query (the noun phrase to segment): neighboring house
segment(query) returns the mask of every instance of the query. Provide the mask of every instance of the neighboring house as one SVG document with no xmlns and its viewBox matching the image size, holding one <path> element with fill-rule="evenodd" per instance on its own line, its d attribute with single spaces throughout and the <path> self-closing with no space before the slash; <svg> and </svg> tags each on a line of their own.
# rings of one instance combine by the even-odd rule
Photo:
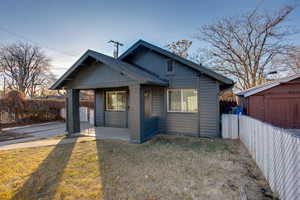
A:
<svg viewBox="0 0 300 200">
<path fill-rule="evenodd" d="M 65 96 L 61 95 L 48 95 L 46 96 L 36 96 L 31 98 L 31 99 L 44 100 L 64 100 L 65 98 Z"/>
<path fill-rule="evenodd" d="M 132 142 L 141 143 L 151 136 L 159 132 L 169 134 L 182 134 L 200 137 L 219 137 L 219 92 L 233 86 L 233 81 L 211 70 L 180 57 L 158 47 L 141 40 L 139 40 L 117 59 L 89 50 L 50 88 L 53 89 L 66 89 L 68 93 L 67 97 L 68 104 L 67 125 L 69 133 L 79 132 L 79 114 L 78 109 L 79 105 L 78 100 L 79 90 L 95 90 L 95 126 L 117 127 L 129 129 Z"/>
<path fill-rule="evenodd" d="M 248 115 L 250 116 L 283 128 L 300 128 L 300 74 L 296 74 L 291 76 L 246 90 L 236 94 L 239 96 L 239 105 L 245 108 Z"/>
</svg>

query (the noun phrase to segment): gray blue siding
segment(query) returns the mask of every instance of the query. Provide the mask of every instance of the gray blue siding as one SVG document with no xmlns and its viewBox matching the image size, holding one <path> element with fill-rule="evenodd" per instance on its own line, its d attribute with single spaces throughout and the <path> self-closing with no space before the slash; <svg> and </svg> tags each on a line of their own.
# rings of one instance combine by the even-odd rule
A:
<svg viewBox="0 0 300 200">
<path fill-rule="evenodd" d="M 136 82 L 125 75 L 104 64 L 98 63 L 94 63 L 89 66 L 85 66 L 80 68 L 80 73 L 76 73 L 76 74 L 72 79 L 67 82 L 65 87 L 68 88 L 84 89 L 88 88 L 88 89 L 112 87 L 118 87 L 127 86 Z"/>
<path fill-rule="evenodd" d="M 164 78 L 168 79 L 168 78 L 173 76 L 173 74 L 169 75 L 166 70 L 166 62 L 169 58 L 166 57 L 162 55 L 156 53 L 152 51 L 144 51 L 146 52 L 141 52 L 136 55 L 130 62 L 142 67 L 157 74 L 162 78 Z M 178 62 L 174 62 L 174 66 L 173 67 L 175 76 L 184 76 L 186 77 L 197 76 L 197 72 L 186 66 Z"/>
<path fill-rule="evenodd" d="M 105 111 L 105 126 L 108 127 L 112 127 L 127 128 L 127 112 L 125 111 Z"/>
<path fill-rule="evenodd" d="M 198 136 L 198 117 L 197 113 L 168 113 L 167 116 L 166 123 L 166 127 L 167 133 L 174 134 L 180 134 L 187 135 Z"/>
<path fill-rule="evenodd" d="M 198 81 L 199 77 L 198 76 L 186 77 L 177 76 L 175 77 L 170 78 L 170 81 L 169 88 L 174 88 L 191 89 L 196 89 L 200 86 L 198 86 Z"/>
<path fill-rule="evenodd" d="M 217 82 L 205 76 L 201 76 L 200 81 L 199 95 L 200 101 L 200 110 L 199 108 L 200 114 L 200 136 L 209 137 L 219 137 L 219 96 L 218 98 L 219 92 L 219 86 Z"/>
<path fill-rule="evenodd" d="M 104 126 L 104 119 L 105 121 L 104 114 L 105 107 L 104 104 L 104 91 L 100 89 L 96 90 L 95 91 L 95 95 L 94 112 L 95 116 L 94 118 L 95 122 L 95 126 Z"/>
</svg>

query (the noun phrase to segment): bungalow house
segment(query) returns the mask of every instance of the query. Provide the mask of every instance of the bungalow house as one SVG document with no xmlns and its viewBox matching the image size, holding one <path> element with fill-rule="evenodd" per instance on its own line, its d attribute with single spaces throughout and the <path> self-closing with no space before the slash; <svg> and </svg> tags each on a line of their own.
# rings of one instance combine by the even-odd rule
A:
<svg viewBox="0 0 300 200">
<path fill-rule="evenodd" d="M 233 81 L 209 69 L 181 57 L 175 55 L 163 49 L 141 40 L 139 40 L 119 57 L 115 58 L 90 50 L 83 54 L 74 65 L 54 83 L 51 89 L 67 89 L 67 125 L 69 134 L 80 131 L 79 114 L 79 90 L 94 90 L 95 96 L 95 106 L 94 125 L 97 127 L 117 127 L 128 130 L 131 142 L 140 143 L 144 141 L 151 136 L 159 132 L 169 134 L 183 134 L 198 137 L 219 137 L 219 92 L 233 86 Z"/>
<path fill-rule="evenodd" d="M 300 128 L 300 74 L 297 74 L 290 76 L 277 80 L 255 87 L 240 92 L 236 94 L 239 97 L 238 104 L 246 110 L 246 114 L 252 117 L 260 120 L 283 128 L 298 129 Z"/>
</svg>

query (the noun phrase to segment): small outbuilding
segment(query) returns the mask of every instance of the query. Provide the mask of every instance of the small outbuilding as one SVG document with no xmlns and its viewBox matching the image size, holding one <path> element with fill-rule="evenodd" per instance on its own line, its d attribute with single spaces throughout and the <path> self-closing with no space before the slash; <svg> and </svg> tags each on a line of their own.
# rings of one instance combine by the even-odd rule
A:
<svg viewBox="0 0 300 200">
<path fill-rule="evenodd" d="M 300 127 L 300 74 L 296 74 L 291 76 L 268 83 L 237 93 L 239 99 L 238 104 L 246 109 L 246 114 L 252 117 L 274 125 L 282 128 L 299 129 Z"/>
</svg>

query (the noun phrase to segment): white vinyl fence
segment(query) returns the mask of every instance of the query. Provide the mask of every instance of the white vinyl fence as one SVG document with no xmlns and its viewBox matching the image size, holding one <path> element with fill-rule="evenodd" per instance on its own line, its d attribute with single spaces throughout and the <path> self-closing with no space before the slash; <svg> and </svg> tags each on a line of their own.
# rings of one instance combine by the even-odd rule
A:
<svg viewBox="0 0 300 200">
<path fill-rule="evenodd" d="M 273 191 L 279 193 L 280 199 L 287 200 L 300 200 L 300 138 L 285 129 L 279 128 L 252 118 L 247 116 L 227 115 L 222 115 L 222 135 L 226 138 L 236 138 L 236 134 L 245 145 L 268 181 Z M 234 133 L 229 133 L 231 131 Z"/>
<path fill-rule="evenodd" d="M 92 126 L 94 123 L 94 110 L 87 107 L 80 107 L 80 122 L 89 122 Z M 66 115 L 66 109 L 64 108 L 63 107 L 60 111 L 60 113 L 61 117 L 65 119 Z"/>
<path fill-rule="evenodd" d="M 224 138 L 235 139 L 239 138 L 238 131 L 238 119 L 237 115 L 230 114 L 222 115 L 222 137 Z"/>
</svg>

